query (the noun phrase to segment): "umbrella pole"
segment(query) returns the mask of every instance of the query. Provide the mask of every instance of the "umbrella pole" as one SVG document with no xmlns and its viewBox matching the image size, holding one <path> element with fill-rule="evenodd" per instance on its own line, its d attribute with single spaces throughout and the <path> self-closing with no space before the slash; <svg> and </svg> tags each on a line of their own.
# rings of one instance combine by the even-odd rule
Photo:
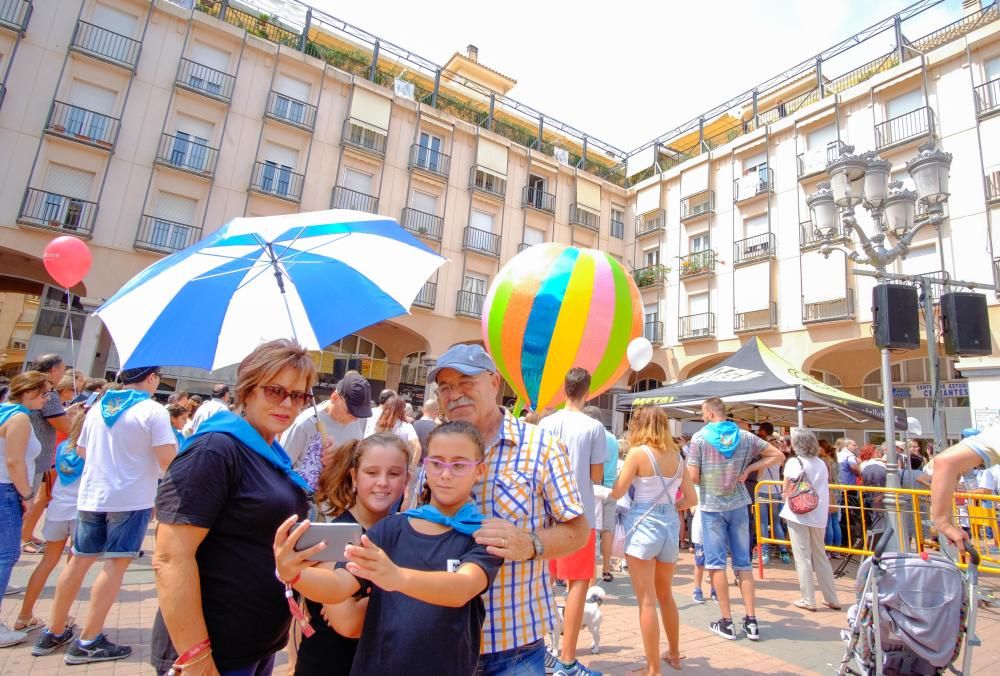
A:
<svg viewBox="0 0 1000 676">
<path fill-rule="evenodd" d="M 796 388 L 796 401 L 797 421 L 798 427 L 802 428 L 805 427 L 804 422 L 804 408 L 803 403 L 801 397 L 801 386 Z"/>
</svg>

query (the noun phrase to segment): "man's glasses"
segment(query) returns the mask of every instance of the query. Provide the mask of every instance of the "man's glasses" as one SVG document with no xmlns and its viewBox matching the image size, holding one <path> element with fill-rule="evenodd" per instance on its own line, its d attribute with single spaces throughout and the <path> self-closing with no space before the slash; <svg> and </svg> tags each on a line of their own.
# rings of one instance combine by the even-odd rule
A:
<svg viewBox="0 0 1000 676">
<path fill-rule="evenodd" d="M 312 402 L 313 396 L 310 392 L 298 391 L 290 391 L 279 385 L 270 384 L 258 386 L 263 393 L 268 402 L 274 404 L 280 404 L 284 402 L 286 398 L 290 399 L 293 405 L 298 406 L 302 406 L 307 405 Z"/>
<path fill-rule="evenodd" d="M 428 457 L 424 459 L 423 464 L 427 474 L 437 476 L 442 474 L 446 469 L 450 469 L 453 476 L 459 477 L 468 476 L 480 462 L 474 461 L 461 461 L 447 462 Z"/>
</svg>

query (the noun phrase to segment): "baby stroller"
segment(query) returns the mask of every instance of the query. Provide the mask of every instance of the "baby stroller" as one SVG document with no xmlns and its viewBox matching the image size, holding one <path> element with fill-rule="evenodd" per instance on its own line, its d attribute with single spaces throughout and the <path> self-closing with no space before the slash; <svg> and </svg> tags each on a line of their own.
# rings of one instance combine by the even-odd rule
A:
<svg viewBox="0 0 1000 676">
<path fill-rule="evenodd" d="M 913 674 L 924 676 L 945 673 L 946 668 L 957 674 L 971 674 L 971 647 L 981 645 L 975 634 L 976 595 L 979 555 L 966 544 L 971 561 L 964 575 L 952 559 L 940 554 L 883 553 L 894 535 L 888 523 L 872 555 L 860 565 L 856 580 L 857 603 L 848 610 L 849 629 L 841 632 L 846 648 L 838 674 L 882 675 Z M 961 672 L 953 666 L 965 644 Z"/>
</svg>

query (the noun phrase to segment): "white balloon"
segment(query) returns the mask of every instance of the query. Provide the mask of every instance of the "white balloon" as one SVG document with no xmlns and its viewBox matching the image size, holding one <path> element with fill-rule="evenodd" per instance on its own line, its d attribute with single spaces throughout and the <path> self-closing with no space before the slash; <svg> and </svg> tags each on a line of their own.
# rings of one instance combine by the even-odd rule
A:
<svg viewBox="0 0 1000 676">
<path fill-rule="evenodd" d="M 631 340 L 627 347 L 627 356 L 629 364 L 634 371 L 639 371 L 649 364 L 653 356 L 653 347 L 650 341 L 644 337 L 641 336 Z"/>
</svg>

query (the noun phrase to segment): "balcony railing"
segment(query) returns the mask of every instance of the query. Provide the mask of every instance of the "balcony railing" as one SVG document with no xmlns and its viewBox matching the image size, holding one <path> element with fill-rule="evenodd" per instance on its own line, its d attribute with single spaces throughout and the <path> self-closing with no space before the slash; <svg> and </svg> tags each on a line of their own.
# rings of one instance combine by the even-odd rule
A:
<svg viewBox="0 0 1000 676">
<path fill-rule="evenodd" d="M 201 239 L 202 228 L 176 222 L 149 215 L 144 215 L 141 220 L 134 247 L 164 253 L 171 253 L 183 250 Z"/>
<path fill-rule="evenodd" d="M 933 110 L 927 106 L 923 106 L 912 111 L 888 120 L 875 126 L 876 149 L 881 150 L 906 143 L 924 137 L 933 137 Z"/>
<path fill-rule="evenodd" d="M 32 11 L 32 4 L 31 0 L 0 0 L 0 27 L 5 27 L 18 32 L 24 31 L 28 24 Z"/>
<path fill-rule="evenodd" d="M 500 253 L 501 237 L 494 233 L 469 226 L 464 228 L 463 241 L 463 248 L 472 251 L 486 255 L 495 257 L 499 257 Z"/>
<path fill-rule="evenodd" d="M 823 244 L 824 240 L 816 230 L 810 220 L 800 222 L 799 226 L 800 246 L 801 251 L 811 250 L 819 247 Z M 838 226 L 830 240 L 831 245 L 843 244 L 844 245 L 851 244 L 853 240 L 850 236 L 849 232 Z"/>
<path fill-rule="evenodd" d="M 378 212 L 379 199 L 375 196 L 341 186 L 334 186 L 331 198 L 331 208 L 342 209 L 347 209 L 366 212 L 374 214 Z"/>
<path fill-rule="evenodd" d="M 775 257 L 776 249 L 775 235 L 771 233 L 764 234 L 738 240 L 734 244 L 734 265 L 737 265 L 754 262 Z"/>
<path fill-rule="evenodd" d="M 181 135 L 172 135 L 163 133 L 157 151 L 156 159 L 158 163 L 205 177 L 211 177 L 214 173 L 218 158 L 219 150 L 207 145 L 193 141 L 188 137 Z"/>
<path fill-rule="evenodd" d="M 666 217 L 665 210 L 661 209 L 657 209 L 643 214 L 636 217 L 636 237 L 643 236 L 647 234 L 666 230 Z"/>
<path fill-rule="evenodd" d="M 617 220 L 613 218 L 610 221 L 610 236 L 616 238 L 620 239 L 624 239 L 624 222 L 621 220 Z"/>
<path fill-rule="evenodd" d="M 66 231 L 86 237 L 92 236 L 97 210 L 97 203 L 33 188 L 28 188 L 23 199 L 18 219 L 23 224 L 57 230 Z"/>
<path fill-rule="evenodd" d="M 72 42 L 72 49 L 88 55 L 131 70 L 135 68 L 139 57 L 141 43 L 129 37 L 119 34 L 97 25 L 79 19 L 74 31 Z"/>
<path fill-rule="evenodd" d="M 633 271 L 633 277 L 638 288 L 662 286 L 665 282 L 666 277 L 669 271 L 667 267 L 661 264 L 658 264 L 639 268 Z"/>
<path fill-rule="evenodd" d="M 681 200 L 681 221 L 691 220 L 715 212 L 714 191 L 710 190 L 706 190 L 696 194 L 686 197 Z"/>
<path fill-rule="evenodd" d="M 599 233 L 600 225 L 600 219 L 599 215 L 590 210 L 575 203 L 570 205 L 569 216 L 569 223 L 582 226 Z"/>
<path fill-rule="evenodd" d="M 819 174 L 825 172 L 827 165 L 831 162 L 837 159 L 840 155 L 841 149 L 844 144 L 841 141 L 837 140 L 828 143 L 826 146 L 807 151 L 798 155 L 798 176 L 800 179 Z"/>
<path fill-rule="evenodd" d="M 646 321 L 644 324 L 644 337 L 654 345 L 658 346 L 663 344 L 663 321 Z"/>
<path fill-rule="evenodd" d="M 734 313 L 734 332 L 742 332 L 768 330 L 777 327 L 777 303 L 771 302 L 768 307 L 758 310 Z"/>
<path fill-rule="evenodd" d="M 314 130 L 317 110 L 316 106 L 287 96 L 275 91 L 271 91 L 268 96 L 265 113 L 267 117 L 310 131 Z"/>
<path fill-rule="evenodd" d="M 522 207 L 529 208 L 551 214 L 554 214 L 556 206 L 556 196 L 541 189 L 533 186 L 524 186 L 522 189 Z"/>
<path fill-rule="evenodd" d="M 118 119 L 90 110 L 56 100 L 52 104 L 46 126 L 46 131 L 52 134 L 93 146 L 108 150 L 114 146 L 119 130 L 120 123 Z"/>
<path fill-rule="evenodd" d="M 701 250 L 679 258 L 679 272 L 680 278 L 689 278 L 707 274 L 711 274 L 715 273 L 716 257 L 714 250 Z"/>
<path fill-rule="evenodd" d="M 290 168 L 266 162 L 255 162 L 251 182 L 251 190 L 286 200 L 297 202 L 301 200 L 304 179 L 304 175 L 293 172 Z"/>
<path fill-rule="evenodd" d="M 517 253 L 520 253 L 524 251 L 533 246 L 535 245 L 530 243 L 524 242 L 521 243 L 519 243 L 517 249 Z"/>
<path fill-rule="evenodd" d="M 436 301 L 437 283 L 433 282 L 426 282 L 417 295 L 413 302 L 413 306 L 429 309 L 434 309 Z"/>
<path fill-rule="evenodd" d="M 384 158 L 387 144 L 388 130 L 361 121 L 354 118 L 348 118 L 344 120 L 342 140 L 344 144 Z"/>
<path fill-rule="evenodd" d="M 176 83 L 180 87 L 225 102 L 231 101 L 235 84 L 235 76 L 209 67 L 186 58 L 180 58 Z"/>
<path fill-rule="evenodd" d="M 684 341 L 714 337 L 716 333 L 716 326 L 715 314 L 710 312 L 706 312 L 679 317 L 678 335 L 679 341 Z"/>
<path fill-rule="evenodd" d="M 456 315 L 474 318 L 481 319 L 486 295 L 464 290 L 459 290 L 457 293 Z"/>
<path fill-rule="evenodd" d="M 988 116 L 1000 111 L 1000 79 L 999 77 L 974 88 L 976 110 L 977 116 L 982 117 Z"/>
<path fill-rule="evenodd" d="M 491 197 L 503 200 L 506 194 L 506 179 L 477 165 L 470 167 L 470 189 L 487 195 Z"/>
<path fill-rule="evenodd" d="M 854 319 L 854 294 L 853 289 L 847 289 L 844 298 L 812 303 L 803 303 L 803 313 L 802 318 L 803 324 L 850 319 Z"/>
<path fill-rule="evenodd" d="M 401 224 L 404 228 L 417 235 L 436 241 L 441 241 L 443 234 L 443 226 L 444 218 L 408 207 L 402 210 Z"/>
<path fill-rule="evenodd" d="M 416 143 L 411 145 L 409 160 L 409 167 L 442 178 L 448 178 L 450 171 L 450 156 L 434 149 Z"/>
<path fill-rule="evenodd" d="M 985 192 L 987 202 L 991 204 L 1000 203 L 1000 167 L 995 167 L 987 171 L 985 178 Z"/>
<path fill-rule="evenodd" d="M 773 190 L 773 172 L 770 168 L 766 167 L 742 176 L 734 181 L 734 201 L 739 202 L 753 198 L 759 195 L 765 194 Z"/>
</svg>

